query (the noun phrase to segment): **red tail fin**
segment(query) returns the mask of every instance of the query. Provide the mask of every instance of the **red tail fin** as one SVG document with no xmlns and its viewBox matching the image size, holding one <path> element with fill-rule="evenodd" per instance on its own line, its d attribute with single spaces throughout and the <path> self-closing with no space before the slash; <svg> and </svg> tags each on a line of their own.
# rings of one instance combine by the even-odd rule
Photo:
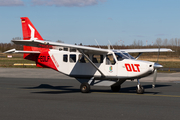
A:
<svg viewBox="0 0 180 120">
<path fill-rule="evenodd" d="M 39 51 L 41 52 L 37 54 L 36 52 L 35 54 L 33 53 L 24 54 L 24 59 L 32 60 L 36 62 L 36 66 L 39 67 L 49 67 L 54 69 L 57 70 L 57 69 L 52 61 L 48 52 L 49 50 L 49 48 L 53 47 L 51 46 L 47 46 L 47 48 L 42 48 L 27 46 L 22 46 L 24 47 L 24 51 Z M 21 17 L 22 28 L 23 36 L 23 40 L 40 40 L 44 41 L 40 34 L 39 33 L 31 22 L 28 17 Z"/>
<path fill-rule="evenodd" d="M 39 33 L 31 22 L 28 17 L 21 17 L 22 28 L 23 36 L 23 40 L 42 40 L 44 41 L 40 34 Z M 44 48 L 40 48 L 28 46 L 23 46 L 25 52 L 26 51 L 41 51 L 43 49 L 44 51 Z M 32 54 L 24 54 L 24 59 L 27 59 L 36 61 L 35 55 L 34 57 Z M 48 50 L 47 48 L 46 50 Z"/>
<path fill-rule="evenodd" d="M 31 22 L 28 17 L 21 17 L 22 27 L 23 35 L 23 39 L 26 40 L 34 39 L 43 40 L 43 39 L 39 33 Z"/>
</svg>

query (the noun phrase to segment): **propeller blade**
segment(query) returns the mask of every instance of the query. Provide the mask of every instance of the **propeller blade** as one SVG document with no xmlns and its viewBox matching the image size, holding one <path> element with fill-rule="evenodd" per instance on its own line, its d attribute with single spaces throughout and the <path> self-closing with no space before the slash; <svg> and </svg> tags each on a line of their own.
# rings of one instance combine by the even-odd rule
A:
<svg viewBox="0 0 180 120">
<path fill-rule="evenodd" d="M 154 76 L 153 81 L 152 88 L 155 88 L 155 86 L 157 75 L 157 69 L 155 69 L 154 72 Z"/>
<path fill-rule="evenodd" d="M 157 75 L 157 69 L 164 67 L 163 66 L 157 63 L 154 63 L 154 76 L 153 81 L 152 88 L 155 88 L 155 86 Z"/>
<path fill-rule="evenodd" d="M 153 81 L 152 88 L 155 88 L 155 86 L 157 75 L 157 69 L 163 67 L 162 65 L 158 64 L 158 61 L 160 53 L 160 45 L 158 51 L 157 63 L 154 63 L 154 76 Z"/>
</svg>

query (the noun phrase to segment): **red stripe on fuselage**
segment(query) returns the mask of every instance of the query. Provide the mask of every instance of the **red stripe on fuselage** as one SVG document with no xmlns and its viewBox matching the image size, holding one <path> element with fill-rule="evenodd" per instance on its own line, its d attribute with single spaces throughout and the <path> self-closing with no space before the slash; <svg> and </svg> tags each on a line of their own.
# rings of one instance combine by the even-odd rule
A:
<svg viewBox="0 0 180 120">
<path fill-rule="evenodd" d="M 51 68 L 58 71 L 58 70 L 56 66 L 58 66 L 54 64 L 57 64 L 53 62 L 55 58 L 54 57 L 52 61 L 52 58 L 49 54 L 47 50 L 46 52 L 40 53 L 40 54 L 36 62 L 37 64 L 43 67 L 46 67 Z"/>
</svg>

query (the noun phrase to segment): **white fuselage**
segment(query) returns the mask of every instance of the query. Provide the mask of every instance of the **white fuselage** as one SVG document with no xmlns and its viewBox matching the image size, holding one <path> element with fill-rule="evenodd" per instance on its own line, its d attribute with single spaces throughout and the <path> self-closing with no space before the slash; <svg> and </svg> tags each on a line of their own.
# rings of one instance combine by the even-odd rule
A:
<svg viewBox="0 0 180 120">
<path fill-rule="evenodd" d="M 105 76 L 102 77 L 102 74 L 87 60 L 83 60 L 86 62 L 81 62 L 80 59 L 82 58 L 82 54 L 81 53 L 77 51 L 73 52 L 67 51 L 61 51 L 52 49 L 52 50 L 49 51 L 49 54 L 54 63 L 57 68 L 58 71 L 69 76 L 71 76 L 77 78 L 89 78 L 93 77 L 96 79 L 107 79 L 111 80 L 124 79 L 132 79 L 139 78 L 147 76 L 152 73 L 153 73 L 154 69 L 154 67 L 153 69 L 154 64 L 153 62 L 143 61 L 138 60 L 134 59 L 125 59 L 117 60 L 117 58 L 113 52 L 112 55 L 114 60 L 113 62 L 108 64 L 107 61 L 107 54 L 93 54 L 95 53 L 91 54 L 89 52 L 88 56 L 92 61 Z M 94 57 L 99 60 L 94 61 Z"/>
</svg>

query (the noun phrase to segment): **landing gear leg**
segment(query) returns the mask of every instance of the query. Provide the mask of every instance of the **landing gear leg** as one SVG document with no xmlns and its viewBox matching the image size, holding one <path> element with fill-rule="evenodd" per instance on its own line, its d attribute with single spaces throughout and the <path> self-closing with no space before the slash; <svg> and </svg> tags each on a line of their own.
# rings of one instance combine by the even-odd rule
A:
<svg viewBox="0 0 180 120">
<path fill-rule="evenodd" d="M 144 89 L 141 85 L 139 81 L 139 79 L 137 79 L 137 84 L 138 82 L 136 90 L 137 94 L 143 94 L 144 93 Z"/>
<path fill-rule="evenodd" d="M 82 83 L 80 87 L 81 92 L 84 93 L 89 93 L 90 91 L 90 85 L 87 83 Z"/>
</svg>

